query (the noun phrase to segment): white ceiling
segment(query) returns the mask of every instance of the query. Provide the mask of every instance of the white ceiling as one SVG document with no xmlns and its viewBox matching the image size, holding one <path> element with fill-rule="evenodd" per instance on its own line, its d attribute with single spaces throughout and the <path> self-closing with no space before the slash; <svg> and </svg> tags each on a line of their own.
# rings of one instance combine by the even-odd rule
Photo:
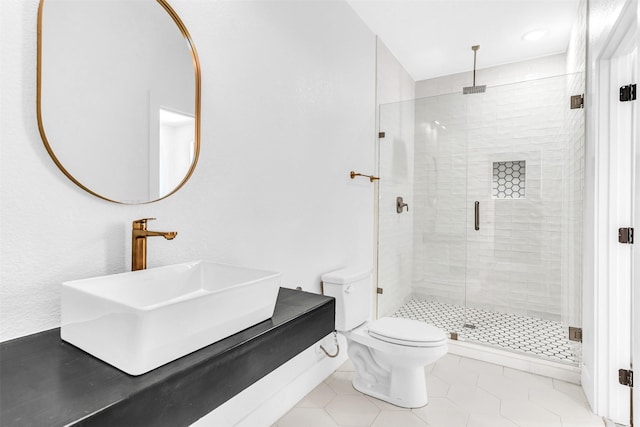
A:
<svg viewBox="0 0 640 427">
<path fill-rule="evenodd" d="M 377 0 L 347 0 L 354 10 L 391 51 L 415 80 L 419 80 L 473 70 L 473 52 L 470 46 L 480 44 L 477 68 L 483 68 L 566 52 L 572 26 L 577 14 L 578 0 Z M 547 29 L 547 35 L 539 41 L 526 41 L 522 39 L 524 33 L 538 28 Z"/>
</svg>

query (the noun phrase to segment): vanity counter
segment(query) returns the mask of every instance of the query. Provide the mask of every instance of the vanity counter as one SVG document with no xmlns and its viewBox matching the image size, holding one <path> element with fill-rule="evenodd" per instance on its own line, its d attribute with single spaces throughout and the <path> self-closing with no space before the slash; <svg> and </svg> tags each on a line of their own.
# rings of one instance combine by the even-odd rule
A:
<svg viewBox="0 0 640 427">
<path fill-rule="evenodd" d="M 20 426 L 188 426 L 324 337 L 334 330 L 335 302 L 333 298 L 281 287 L 272 318 L 140 376 L 131 376 L 61 340 L 58 328 L 0 343 L 0 423 L 3 427 Z"/>
</svg>

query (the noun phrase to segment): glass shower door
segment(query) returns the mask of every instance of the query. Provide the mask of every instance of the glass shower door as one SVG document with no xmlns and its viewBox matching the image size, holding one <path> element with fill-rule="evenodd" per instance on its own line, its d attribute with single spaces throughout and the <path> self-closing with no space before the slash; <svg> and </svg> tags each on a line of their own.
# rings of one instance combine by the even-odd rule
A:
<svg viewBox="0 0 640 427">
<path fill-rule="evenodd" d="M 449 94 L 380 106 L 380 130 L 385 136 L 379 140 L 379 165 L 378 222 L 378 285 L 384 292 L 378 296 L 378 317 L 394 314 L 401 307 L 407 317 L 427 321 L 449 332 L 458 333 L 464 322 L 466 267 L 467 135 L 466 126 L 466 103 L 461 94 Z M 408 208 L 398 209 L 398 197 L 408 204 Z M 411 297 L 411 304 L 403 305 Z"/>
<path fill-rule="evenodd" d="M 560 362 L 577 363 L 577 352 L 567 339 L 568 326 L 580 326 L 580 257 L 582 157 L 578 151 L 582 148 L 583 110 L 570 110 L 567 91 L 569 75 L 532 81 L 488 88 L 486 93 L 467 95 L 468 144 L 467 211 L 466 317 L 464 336 L 466 340 L 499 346 L 504 349 L 524 352 Z"/>
<path fill-rule="evenodd" d="M 378 245 L 378 317 L 393 315 L 421 320 L 436 325 L 459 339 L 572 364 L 579 362 L 580 345 L 567 340 L 569 327 L 581 327 L 581 271 L 582 199 L 584 148 L 584 109 L 569 109 L 569 96 L 585 77 L 581 75 L 567 75 L 502 86 L 488 87 L 485 93 L 442 95 L 380 106 L 379 131 L 385 133 L 379 138 Z"/>
</svg>

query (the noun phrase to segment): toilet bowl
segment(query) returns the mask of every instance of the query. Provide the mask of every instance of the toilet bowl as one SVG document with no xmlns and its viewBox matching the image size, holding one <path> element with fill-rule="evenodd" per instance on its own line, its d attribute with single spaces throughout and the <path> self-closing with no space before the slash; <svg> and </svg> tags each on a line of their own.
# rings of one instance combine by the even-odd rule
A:
<svg viewBox="0 0 640 427">
<path fill-rule="evenodd" d="M 324 294 L 336 298 L 336 330 L 346 337 L 348 354 L 355 368 L 354 388 L 363 393 L 401 407 L 412 408 L 425 406 L 428 401 L 424 367 L 436 361 L 447 352 L 447 338 L 445 332 L 432 325 L 415 320 L 389 317 L 384 317 L 377 320 L 369 320 L 372 290 L 371 285 L 371 271 L 366 269 L 347 269 L 332 271 L 322 276 Z"/>
</svg>

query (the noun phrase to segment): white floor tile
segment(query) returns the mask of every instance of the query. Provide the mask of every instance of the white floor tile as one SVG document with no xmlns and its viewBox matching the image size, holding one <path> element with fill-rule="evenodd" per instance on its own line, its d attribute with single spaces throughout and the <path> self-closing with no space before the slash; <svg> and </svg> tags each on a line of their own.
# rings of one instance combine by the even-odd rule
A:
<svg viewBox="0 0 640 427">
<path fill-rule="evenodd" d="M 426 423 L 410 411 L 382 411 L 376 418 L 371 426 L 372 427 L 429 427 L 427 423 Z"/>
<path fill-rule="evenodd" d="M 449 390 L 448 394 L 448 398 L 459 406 L 471 412 L 486 413 L 498 413 L 500 410 L 500 399 L 486 391 L 476 386 L 458 385 L 452 385 Z"/>
<path fill-rule="evenodd" d="M 563 427 L 601 427 L 605 426 L 604 420 L 594 414 L 589 415 L 584 417 L 561 417 Z"/>
<path fill-rule="evenodd" d="M 521 399 L 525 400 L 528 398 L 529 390 L 525 385 L 518 381 L 501 375 L 483 375 L 485 374 L 479 376 L 478 383 L 478 387 L 479 387 L 487 391 L 493 395 L 501 399 Z"/>
<path fill-rule="evenodd" d="M 458 366 L 454 368 L 447 368 L 437 365 L 430 374 L 432 376 L 436 376 L 440 379 L 451 385 L 477 385 L 478 378 L 478 374 L 470 370 Z"/>
<path fill-rule="evenodd" d="M 472 413 L 469 418 L 467 425 L 467 427 L 518 427 L 518 425 L 498 414 L 482 413 Z"/>
<path fill-rule="evenodd" d="M 502 416 L 512 421 L 521 427 L 562 427 L 561 420 L 559 416 L 527 400 L 503 400 L 500 409 Z"/>
<path fill-rule="evenodd" d="M 544 389 L 549 389 L 553 387 L 553 381 L 551 378 L 529 373 L 524 371 L 505 367 L 504 370 L 504 376 L 508 378 L 512 379 L 524 385 L 530 389 L 535 389 L 539 388 Z"/>
<path fill-rule="evenodd" d="M 324 409 L 310 408 L 294 408 L 277 421 L 278 427 L 337 427 L 338 425 L 329 415 Z"/>
<path fill-rule="evenodd" d="M 563 393 L 555 389 L 543 390 L 537 389 L 530 391 L 529 400 L 548 410 L 565 418 L 570 419 L 574 418 L 585 417 L 591 413 L 582 400 L 574 396 Z"/>
<path fill-rule="evenodd" d="M 412 412 L 426 422 L 431 427 L 466 427 L 469 414 L 466 410 L 446 398 L 430 398 L 428 403 L 425 407 L 411 410 Z"/>
<path fill-rule="evenodd" d="M 427 406 L 411 410 L 393 405 L 356 391 L 351 383 L 355 373 L 349 370 L 353 365 L 345 364 L 305 397 L 272 427 L 341 427 L 345 426 L 406 427 L 604 427 L 603 421 L 589 410 L 581 388 L 573 384 L 507 368 L 502 369 L 494 365 L 473 361 L 464 357 L 447 355 L 434 365 L 434 372 L 426 373 L 429 402 Z"/>
<path fill-rule="evenodd" d="M 428 397 L 446 397 L 449 389 L 450 388 L 450 384 L 435 375 L 427 375 L 426 379 L 427 389 L 427 393 Z"/>
<path fill-rule="evenodd" d="M 354 372 L 335 372 L 323 382 L 330 387 L 336 394 L 341 395 L 360 395 L 361 393 L 354 389 L 352 385 L 352 381 L 354 377 Z"/>
<path fill-rule="evenodd" d="M 452 370 L 457 368 L 460 362 L 461 357 L 456 355 L 450 354 L 446 354 L 441 358 L 433 365 L 433 369 L 438 368 L 445 370 Z"/>
<path fill-rule="evenodd" d="M 586 397 L 582 389 L 579 385 L 563 381 L 557 379 L 553 379 L 553 387 L 564 394 L 571 396 L 577 401 L 586 403 L 587 401 Z"/>
<path fill-rule="evenodd" d="M 324 408 L 337 394 L 327 385 L 325 383 L 321 383 L 298 403 L 296 406 L 297 407 Z"/>
<path fill-rule="evenodd" d="M 380 409 L 364 396 L 348 396 L 338 396 L 331 401 L 325 408 L 328 413 L 339 425 L 358 426 L 370 426 L 376 417 L 380 413 Z"/>
</svg>

